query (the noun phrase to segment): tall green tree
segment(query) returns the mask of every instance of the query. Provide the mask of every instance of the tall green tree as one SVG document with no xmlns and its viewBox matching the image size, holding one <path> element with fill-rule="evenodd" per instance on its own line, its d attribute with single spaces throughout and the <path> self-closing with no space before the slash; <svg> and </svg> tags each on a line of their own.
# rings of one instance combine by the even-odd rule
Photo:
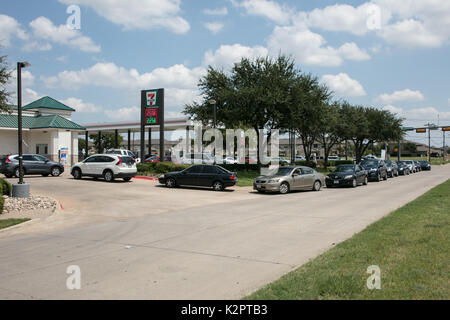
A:
<svg viewBox="0 0 450 320">
<path fill-rule="evenodd" d="M 8 69 L 8 65 L 6 61 L 6 56 L 0 56 L 0 112 L 10 111 L 9 101 L 10 93 L 7 91 L 6 86 L 8 83 L 11 77 L 11 73 Z"/>
<path fill-rule="evenodd" d="M 101 137 L 101 146 L 103 150 L 112 149 L 116 148 L 115 141 L 115 134 L 102 134 Z M 95 148 L 98 148 L 99 143 L 99 138 L 98 134 L 93 134 L 88 137 L 92 140 L 93 140 Z M 118 135 L 118 146 L 120 146 L 123 141 L 123 137 L 120 135 Z M 97 151 L 100 152 L 100 150 Z"/>
</svg>

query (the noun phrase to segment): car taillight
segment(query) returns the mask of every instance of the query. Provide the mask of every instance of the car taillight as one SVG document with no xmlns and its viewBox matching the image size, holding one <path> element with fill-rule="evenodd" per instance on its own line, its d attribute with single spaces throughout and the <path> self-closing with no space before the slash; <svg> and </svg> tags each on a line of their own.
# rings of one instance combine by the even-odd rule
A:
<svg viewBox="0 0 450 320">
<path fill-rule="evenodd" d="M 11 156 L 7 156 L 6 161 L 5 159 L 5 163 L 11 163 L 11 161 L 9 157 Z"/>
<path fill-rule="evenodd" d="M 116 164 L 116 166 L 118 166 L 122 164 L 122 158 L 120 157 L 118 157 L 119 160 Z"/>
<path fill-rule="evenodd" d="M 236 180 L 236 175 L 233 175 L 229 178 L 232 180 Z"/>
</svg>

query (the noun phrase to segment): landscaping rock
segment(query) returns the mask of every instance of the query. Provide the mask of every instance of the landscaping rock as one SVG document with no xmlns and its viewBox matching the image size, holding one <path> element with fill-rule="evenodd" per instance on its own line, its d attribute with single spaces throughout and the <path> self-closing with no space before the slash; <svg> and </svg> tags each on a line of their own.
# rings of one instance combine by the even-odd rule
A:
<svg viewBox="0 0 450 320">
<path fill-rule="evenodd" d="M 17 198 L 9 197 L 5 196 L 5 203 L 4 207 L 3 214 L 10 213 L 14 213 L 27 212 L 39 210 L 51 211 L 55 211 L 57 207 L 57 202 L 50 198 L 42 196 L 36 196 L 32 195 L 28 198 Z"/>
</svg>

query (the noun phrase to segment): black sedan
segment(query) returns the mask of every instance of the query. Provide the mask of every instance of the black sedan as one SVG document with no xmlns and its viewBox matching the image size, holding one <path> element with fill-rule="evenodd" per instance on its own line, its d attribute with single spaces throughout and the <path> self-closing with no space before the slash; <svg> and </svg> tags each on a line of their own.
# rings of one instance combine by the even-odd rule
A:
<svg viewBox="0 0 450 320">
<path fill-rule="evenodd" d="M 363 169 L 360 165 L 338 165 L 334 171 L 329 174 L 326 178 L 326 184 L 328 188 L 340 186 L 347 186 L 356 187 L 361 184 L 366 185 L 368 184 L 368 180 L 367 171 Z"/>
<path fill-rule="evenodd" d="M 223 191 L 225 188 L 235 186 L 238 180 L 236 174 L 225 169 L 219 166 L 209 165 L 194 165 L 182 171 L 167 173 L 159 177 L 159 182 L 169 188 L 173 188 L 179 186 L 189 186 L 210 187 L 217 191 Z"/>
<path fill-rule="evenodd" d="M 409 166 L 404 162 L 400 161 L 401 162 L 397 162 L 398 167 L 398 171 L 399 175 L 409 175 L 411 173 L 410 170 Z"/>
<path fill-rule="evenodd" d="M 419 161 L 420 166 L 422 171 L 431 171 L 431 165 L 428 161 L 422 160 L 423 161 Z"/>
<path fill-rule="evenodd" d="M 388 173 L 386 165 L 384 161 L 383 160 L 373 159 L 366 159 L 368 160 L 363 160 L 360 164 L 368 173 L 369 182 L 370 181 L 376 181 L 378 182 L 382 180 L 380 179 L 387 180 L 388 178 Z"/>
<path fill-rule="evenodd" d="M 386 164 L 388 175 L 390 178 L 397 177 L 399 174 L 398 170 L 398 166 L 396 162 L 391 160 L 388 160 L 385 162 Z"/>
</svg>

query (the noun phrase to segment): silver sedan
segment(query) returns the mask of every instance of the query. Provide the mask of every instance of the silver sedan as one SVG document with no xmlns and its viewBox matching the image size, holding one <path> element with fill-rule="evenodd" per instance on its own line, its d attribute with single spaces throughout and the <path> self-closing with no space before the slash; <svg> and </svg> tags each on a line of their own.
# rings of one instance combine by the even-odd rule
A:
<svg viewBox="0 0 450 320">
<path fill-rule="evenodd" d="M 282 194 L 286 194 L 294 190 L 307 190 L 320 191 L 325 184 L 325 178 L 323 174 L 319 173 L 312 169 L 307 167 L 281 167 L 276 174 L 265 176 L 261 176 L 255 179 L 253 189 L 261 193 L 268 192 L 278 192 Z"/>
</svg>

